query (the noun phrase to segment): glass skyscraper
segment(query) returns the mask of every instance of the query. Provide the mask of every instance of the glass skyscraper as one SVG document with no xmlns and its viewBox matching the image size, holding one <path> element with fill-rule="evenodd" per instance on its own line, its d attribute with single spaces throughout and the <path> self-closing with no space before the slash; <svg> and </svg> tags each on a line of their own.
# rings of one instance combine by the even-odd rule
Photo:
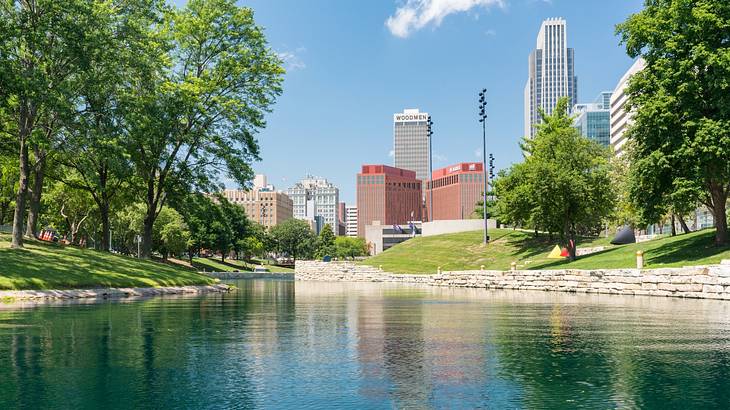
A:
<svg viewBox="0 0 730 410">
<path fill-rule="evenodd" d="M 394 167 L 409 170 L 416 172 L 416 178 L 422 180 L 428 180 L 430 165 L 428 126 L 429 114 L 420 112 L 418 109 L 405 109 L 403 113 L 398 113 L 394 114 Z"/>
<path fill-rule="evenodd" d="M 544 21 L 537 36 L 536 49 L 529 55 L 528 64 L 528 78 L 524 92 L 524 131 L 526 137 L 533 137 L 536 130 L 534 125 L 541 122 L 538 108 L 542 108 L 547 114 L 551 114 L 560 97 L 568 97 L 568 104 L 569 110 L 577 101 L 577 78 L 574 71 L 574 49 L 567 47 L 567 30 L 566 21 L 561 18 L 553 18 Z"/>
<path fill-rule="evenodd" d="M 612 92 L 608 91 L 603 91 L 592 104 L 576 104 L 573 109 L 573 114 L 576 115 L 574 122 L 574 126 L 580 131 L 583 136 L 594 140 L 605 146 L 610 146 L 610 101 Z"/>
</svg>

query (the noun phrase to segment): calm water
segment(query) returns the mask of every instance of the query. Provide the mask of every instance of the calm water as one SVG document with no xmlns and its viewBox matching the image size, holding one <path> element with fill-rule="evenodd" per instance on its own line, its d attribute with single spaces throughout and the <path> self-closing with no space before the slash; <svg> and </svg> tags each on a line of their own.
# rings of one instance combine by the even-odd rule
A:
<svg viewBox="0 0 730 410">
<path fill-rule="evenodd" d="M 478 290 L 421 288 L 376 284 L 330 284 L 267 280 L 237 281 L 237 293 L 189 298 L 160 298 L 137 301 L 34 306 L 0 305 L 0 408 L 565 408 L 730 408 L 730 302 L 540 293 L 490 292 Z"/>
</svg>

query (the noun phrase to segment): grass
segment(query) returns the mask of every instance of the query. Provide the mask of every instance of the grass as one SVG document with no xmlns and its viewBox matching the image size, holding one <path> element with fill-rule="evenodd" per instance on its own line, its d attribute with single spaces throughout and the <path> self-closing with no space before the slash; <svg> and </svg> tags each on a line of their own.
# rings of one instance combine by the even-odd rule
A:
<svg viewBox="0 0 730 410">
<path fill-rule="evenodd" d="M 25 241 L 25 249 L 10 249 L 10 235 L 0 233 L 0 289 L 59 289 L 113 287 L 150 287 L 196 285 L 214 283 L 213 279 L 199 274 L 193 270 L 162 263 L 106 253 L 93 250 L 47 243 L 33 240 Z"/>
<path fill-rule="evenodd" d="M 402 273 L 434 273 L 439 266 L 444 270 L 472 270 L 484 265 L 486 269 L 507 270 L 513 261 L 518 263 L 518 269 L 561 269 L 565 268 L 586 269 L 636 267 L 635 253 L 638 249 L 645 251 L 645 266 L 649 268 L 694 265 L 715 264 L 724 259 L 730 259 L 730 247 L 718 248 L 713 245 L 714 230 L 704 230 L 674 237 L 665 237 L 644 243 L 616 246 L 610 245 L 610 238 L 584 238 L 579 241 L 578 247 L 606 246 L 604 251 L 580 257 L 575 261 L 548 259 L 547 255 L 558 241 L 551 241 L 545 236 L 536 237 L 530 232 L 496 229 L 490 231 L 491 243 L 485 248 L 482 242 L 482 231 L 476 231 L 415 238 L 395 246 L 380 254 L 365 260 L 363 264 L 382 267 L 386 271 Z"/>
<path fill-rule="evenodd" d="M 202 271 L 215 272 L 252 271 L 255 266 L 265 266 L 271 273 L 293 273 L 294 269 L 272 265 L 257 260 L 247 261 L 228 259 L 224 262 L 221 262 L 220 258 L 193 258 L 193 265 L 197 270 Z"/>
</svg>

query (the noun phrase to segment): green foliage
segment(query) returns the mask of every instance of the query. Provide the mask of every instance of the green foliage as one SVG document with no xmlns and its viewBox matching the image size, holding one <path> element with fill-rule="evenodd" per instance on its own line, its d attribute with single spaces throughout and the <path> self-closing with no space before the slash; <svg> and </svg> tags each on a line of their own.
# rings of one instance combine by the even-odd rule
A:
<svg viewBox="0 0 730 410">
<path fill-rule="evenodd" d="M 702 202 L 713 211 L 716 228 L 715 244 L 722 245 L 728 242 L 726 207 L 730 186 L 730 84 L 730 49 L 728 45 L 728 33 L 730 29 L 730 3 L 726 1 L 706 0 L 653 0 L 647 2 L 644 10 L 631 16 L 616 28 L 628 53 L 632 57 L 643 57 L 646 61 L 646 68 L 632 77 L 627 90 L 630 108 L 634 110 L 633 125 L 626 131 L 631 143 L 630 193 L 641 223 L 655 223 L 669 212 L 681 213 Z"/>
<path fill-rule="evenodd" d="M 322 258 L 326 256 L 334 256 L 336 252 L 335 245 L 335 236 L 333 232 L 332 228 L 330 224 L 325 224 L 317 238 L 316 245 L 315 258 Z"/>
<path fill-rule="evenodd" d="M 599 231 L 603 223 L 612 213 L 615 201 L 615 194 L 610 178 L 609 151 L 594 141 L 584 137 L 572 126 L 572 120 L 567 113 L 567 99 L 561 97 L 552 115 L 541 113 L 543 122 L 537 126 L 538 132 L 534 138 L 525 140 L 523 148 L 527 154 L 524 162 L 513 166 L 510 170 L 502 174 L 495 188 L 500 202 L 498 208 L 505 221 L 518 224 L 527 222 L 537 229 L 559 234 L 564 243 L 569 239 L 574 243 L 578 234 L 589 234 Z M 575 258 L 575 245 L 571 249 L 571 259 Z"/>
<path fill-rule="evenodd" d="M 355 257 L 366 256 L 368 249 L 364 238 L 354 237 L 338 237 L 334 239 L 335 253 L 337 257 L 343 259 L 350 258 L 354 259 Z"/>
<path fill-rule="evenodd" d="M 278 251 L 296 260 L 298 258 L 304 259 L 312 257 L 315 249 L 316 237 L 314 233 L 307 222 L 297 219 L 291 218 L 271 228 L 270 233 L 275 242 Z"/>
<path fill-rule="evenodd" d="M 176 211 L 169 207 L 163 207 L 155 222 L 153 233 L 153 249 L 162 255 L 163 259 L 167 259 L 168 255 L 178 255 L 187 249 L 190 238 L 190 233 L 181 215 Z"/>
</svg>

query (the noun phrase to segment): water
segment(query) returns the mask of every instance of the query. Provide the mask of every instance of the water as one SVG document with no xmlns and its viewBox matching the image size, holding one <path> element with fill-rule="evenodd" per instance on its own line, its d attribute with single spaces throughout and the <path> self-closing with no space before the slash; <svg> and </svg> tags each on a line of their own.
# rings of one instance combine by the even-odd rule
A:
<svg viewBox="0 0 730 410">
<path fill-rule="evenodd" d="M 27 408 L 500 408 L 730 408 L 730 306 L 729 302 L 632 297 L 429 288 L 376 284 L 304 283 L 270 280 L 236 281 L 239 290 L 233 294 L 84 304 L 0 305 L 0 409 Z"/>
</svg>

